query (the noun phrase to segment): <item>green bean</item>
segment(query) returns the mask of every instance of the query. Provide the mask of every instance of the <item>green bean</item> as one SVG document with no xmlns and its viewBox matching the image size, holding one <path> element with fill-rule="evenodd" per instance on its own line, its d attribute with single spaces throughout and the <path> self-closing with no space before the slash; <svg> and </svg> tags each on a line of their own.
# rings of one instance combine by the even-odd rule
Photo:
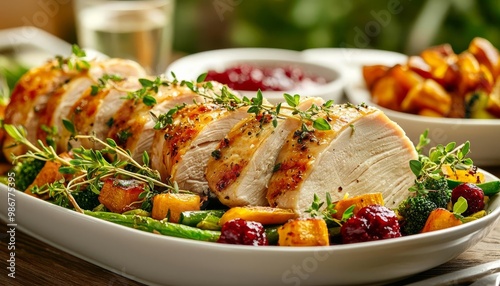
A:
<svg viewBox="0 0 500 286">
<path fill-rule="evenodd" d="M 181 224 L 171 223 L 165 220 L 156 220 L 152 218 L 138 215 L 126 215 L 108 212 L 100 212 L 84 211 L 84 213 L 90 216 L 129 227 L 149 232 L 153 232 L 175 237 L 197 240 L 215 242 L 220 237 L 220 231 L 205 230 Z"/>
</svg>

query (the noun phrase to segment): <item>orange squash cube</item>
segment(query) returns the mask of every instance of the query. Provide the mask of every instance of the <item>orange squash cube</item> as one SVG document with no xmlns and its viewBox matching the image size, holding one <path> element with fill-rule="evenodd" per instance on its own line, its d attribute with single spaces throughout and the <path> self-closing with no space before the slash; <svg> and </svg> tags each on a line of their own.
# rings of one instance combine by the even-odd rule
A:
<svg viewBox="0 0 500 286">
<path fill-rule="evenodd" d="M 480 172 L 473 168 L 472 169 L 462 170 L 452 170 L 450 166 L 448 165 L 443 165 L 441 171 L 443 172 L 444 176 L 452 180 L 458 181 L 466 183 L 471 183 L 475 184 L 484 183 L 485 179 L 484 174 Z"/>
<path fill-rule="evenodd" d="M 164 193 L 153 196 L 153 206 L 151 216 L 155 219 L 160 220 L 165 219 L 169 214 L 169 221 L 171 222 L 178 223 L 180 215 L 183 211 L 191 211 L 200 210 L 201 200 L 200 196 L 196 194 L 180 193 Z"/>
<path fill-rule="evenodd" d="M 328 229 L 326 223 L 323 219 L 313 218 L 298 218 L 287 222 L 278 229 L 279 239 L 278 244 L 281 246 L 325 246 L 329 245 L 329 240 Z"/>
<path fill-rule="evenodd" d="M 345 210 L 353 205 L 355 205 L 353 212 L 355 214 L 362 208 L 371 205 L 379 205 L 384 206 L 384 201 L 382 193 L 369 193 L 367 194 L 363 194 L 358 196 L 350 197 L 343 199 L 339 201 L 335 204 L 335 208 L 336 212 L 333 217 L 340 220 Z"/>
<path fill-rule="evenodd" d="M 429 215 L 424 227 L 421 232 L 423 233 L 447 228 L 455 226 L 462 224 L 462 222 L 460 219 L 456 218 L 454 214 L 446 209 L 442 208 L 439 208 L 432 211 Z"/>
<path fill-rule="evenodd" d="M 234 207 L 225 212 L 218 223 L 222 226 L 226 222 L 230 220 L 238 218 L 243 219 L 249 221 L 254 221 L 262 223 L 263 225 L 276 224 L 283 224 L 289 220 L 297 217 L 297 214 L 292 211 L 294 210 L 286 209 L 269 207 L 255 206 L 246 206 L 242 207 Z"/>
<path fill-rule="evenodd" d="M 60 166 L 61 168 L 61 163 L 56 161 L 47 161 L 42 168 L 33 181 L 30 186 L 28 186 L 26 190 L 22 190 L 27 194 L 39 197 L 43 199 L 48 199 L 48 193 L 41 196 L 36 195 L 31 192 L 31 189 L 35 186 L 40 187 L 47 184 L 53 183 L 65 177 L 59 171 Z M 64 159 L 70 160 L 71 156 L 67 153 L 61 153 L 59 156 Z"/>
<path fill-rule="evenodd" d="M 143 192 L 145 187 L 145 183 L 135 180 L 125 180 L 113 178 L 109 178 L 104 181 L 104 184 L 101 190 L 98 198 L 99 202 L 105 206 L 109 211 L 116 213 L 122 213 L 129 210 L 136 209 L 140 207 L 142 202 L 139 198 L 139 195 Z"/>
</svg>

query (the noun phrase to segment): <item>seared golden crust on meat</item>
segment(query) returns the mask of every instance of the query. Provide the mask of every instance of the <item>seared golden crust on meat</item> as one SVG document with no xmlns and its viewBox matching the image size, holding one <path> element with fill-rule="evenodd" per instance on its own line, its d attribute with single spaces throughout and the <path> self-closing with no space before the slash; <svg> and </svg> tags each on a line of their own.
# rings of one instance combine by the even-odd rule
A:
<svg viewBox="0 0 500 286">
<path fill-rule="evenodd" d="M 11 95 L 10 101 L 5 111 L 4 123 L 9 124 L 25 126 L 30 119 L 38 120 L 39 112 L 45 108 L 49 96 L 56 90 L 76 76 L 86 73 L 86 71 L 80 71 L 63 69 L 59 68 L 58 62 L 54 59 L 39 67 L 31 69 L 20 78 Z M 6 158 L 10 160 L 12 154 L 19 155 L 26 152 L 25 146 L 18 145 L 12 148 L 14 141 L 7 135 L 3 143 L 3 151 Z M 27 130 L 29 139 L 34 141 L 36 138 L 36 129 L 32 130 Z"/>
<path fill-rule="evenodd" d="M 277 206 L 277 198 L 288 192 L 293 192 L 299 190 L 302 182 L 306 180 L 314 165 L 318 156 L 341 131 L 349 127 L 353 122 L 367 114 L 374 112 L 375 109 L 359 107 L 353 107 L 350 105 L 337 105 L 332 112 L 328 114 L 324 113 L 320 116 L 328 121 L 331 126 L 331 130 L 319 130 L 312 128 L 312 122 L 306 123 L 311 131 L 306 131 L 299 129 L 289 135 L 277 159 L 277 166 L 269 183 L 267 193 L 267 198 L 271 206 Z"/>
<path fill-rule="evenodd" d="M 182 156 L 190 149 L 192 142 L 206 125 L 220 116 L 220 113 L 227 111 L 214 104 L 205 104 L 201 105 L 193 105 L 185 107 L 176 113 L 174 117 L 175 124 L 169 125 L 164 131 L 164 145 L 163 152 L 165 167 L 167 171 L 171 176 L 176 174 L 176 165 L 180 161 Z"/>
<path fill-rule="evenodd" d="M 253 155 L 255 149 L 259 148 L 262 142 L 261 138 L 269 136 L 275 129 L 271 121 L 272 119 L 270 115 L 259 115 L 250 117 L 239 122 L 226 136 L 220 143 L 213 156 L 208 162 L 206 175 L 211 191 L 218 195 L 221 201 L 227 203 L 233 199 L 223 192 L 241 175 L 241 171 L 249 164 L 249 160 Z"/>
</svg>

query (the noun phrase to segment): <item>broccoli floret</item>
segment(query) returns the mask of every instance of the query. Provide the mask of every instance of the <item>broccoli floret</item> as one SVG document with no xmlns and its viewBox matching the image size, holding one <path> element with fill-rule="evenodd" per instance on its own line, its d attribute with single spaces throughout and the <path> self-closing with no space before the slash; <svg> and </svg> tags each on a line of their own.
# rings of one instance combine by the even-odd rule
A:
<svg viewBox="0 0 500 286">
<path fill-rule="evenodd" d="M 429 179 L 424 182 L 424 186 L 426 190 L 426 195 L 429 200 L 435 203 L 438 208 L 447 208 L 448 204 L 451 199 L 451 191 L 448 186 L 448 184 L 445 178 L 443 177 L 437 179 Z"/>
<path fill-rule="evenodd" d="M 404 235 L 410 235 L 420 233 L 424 226 L 430 213 L 437 208 L 436 204 L 427 198 L 423 196 L 412 196 L 403 201 L 398 207 L 398 211 L 399 215 L 403 218 L 401 222 L 401 230 Z"/>
<path fill-rule="evenodd" d="M 29 157 L 30 158 L 25 158 L 17 163 L 12 170 L 15 174 L 15 181 L 16 189 L 20 191 L 25 191 L 33 182 L 40 171 L 45 165 L 45 161 L 36 159 Z"/>
<path fill-rule="evenodd" d="M 92 210 L 99 205 L 100 205 L 98 198 L 99 195 L 89 190 L 82 190 L 84 191 L 74 192 L 72 194 L 79 207 L 85 210 Z"/>
</svg>

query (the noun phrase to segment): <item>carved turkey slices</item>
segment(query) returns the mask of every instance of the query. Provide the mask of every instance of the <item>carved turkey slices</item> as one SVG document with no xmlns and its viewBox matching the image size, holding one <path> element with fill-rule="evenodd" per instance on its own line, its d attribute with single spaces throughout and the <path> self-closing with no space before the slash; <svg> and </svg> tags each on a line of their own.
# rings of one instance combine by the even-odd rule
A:
<svg viewBox="0 0 500 286">
<path fill-rule="evenodd" d="M 335 105 L 333 110 L 323 116 L 331 125 L 332 129 L 327 131 L 315 130 L 310 132 L 299 130 L 290 134 L 277 159 L 278 168 L 270 179 L 267 192 L 267 197 L 271 206 L 292 209 L 302 216 L 307 215 L 303 212 L 311 205 L 315 194 L 324 200 L 326 193 L 330 193 L 333 202 L 339 200 L 346 194 L 353 196 L 373 192 L 382 192 L 387 207 L 395 207 L 407 194 L 407 188 L 413 184 L 414 177 L 409 167 L 409 160 L 417 158 L 417 154 L 413 145 L 399 126 L 388 118 L 383 112 L 375 108 L 346 105 Z"/>
<path fill-rule="evenodd" d="M 154 131 L 154 122 L 151 113 L 158 115 L 166 112 L 172 108 L 195 102 L 202 101 L 203 97 L 194 92 L 187 87 L 177 85 L 161 86 L 155 96 L 156 104 L 152 105 L 148 105 L 141 101 L 127 100 L 121 106 L 115 113 L 109 126 L 111 127 L 107 132 L 105 137 L 113 139 L 122 147 L 130 151 L 135 160 L 142 163 L 142 155 L 144 151 L 150 152 L 153 143 Z"/>
<path fill-rule="evenodd" d="M 282 109 L 288 117 L 280 119 L 275 127 L 269 114 L 246 118 L 235 125 L 220 143 L 216 151 L 216 156 L 212 156 L 208 162 L 206 175 L 210 188 L 217 196 L 222 203 L 230 207 L 250 205 L 268 205 L 265 194 L 265 190 L 274 168 L 276 158 L 288 135 L 300 126 L 300 119 L 291 116 L 291 111 L 287 112 L 283 105 Z M 323 100 L 319 98 L 310 98 L 304 100 L 298 105 L 298 109 L 304 111 L 314 104 L 319 105 L 323 104 Z"/>
<path fill-rule="evenodd" d="M 53 60 L 39 67 L 31 69 L 24 75 L 19 80 L 11 95 L 10 101 L 5 111 L 4 124 L 23 125 L 29 130 L 28 135 L 28 139 L 32 142 L 36 141 L 38 117 L 37 113 L 45 107 L 50 95 L 72 78 L 78 76 L 80 72 L 72 70 L 66 70 L 57 68 L 57 61 Z M 18 155 L 25 153 L 27 151 L 25 147 L 21 145 L 13 146 L 14 140 L 7 135 L 3 142 L 3 152 L 6 159 L 11 160 L 11 154 Z"/>
<path fill-rule="evenodd" d="M 232 95 L 225 87 L 216 83 L 192 83 L 163 81 L 152 89 L 143 83 L 151 79 L 137 63 L 125 60 L 111 59 L 98 62 L 90 62 L 90 68 L 81 70 L 61 68 L 56 60 L 39 68 L 33 69 L 21 78 L 12 95 L 11 101 L 6 110 L 5 123 L 25 126 L 30 142 L 40 141 L 55 143 L 60 153 L 74 147 L 101 148 L 91 140 L 74 140 L 70 131 L 80 134 L 93 135 L 102 140 L 110 138 L 129 151 L 137 162 L 142 162 L 143 152 L 148 152 L 152 169 L 158 170 L 163 180 L 174 181 L 183 189 L 217 198 L 226 206 L 263 205 L 292 209 L 301 216 L 307 216 L 306 209 L 310 206 L 315 194 L 323 199 L 328 191 L 334 201 L 341 199 L 346 193 L 352 196 L 369 192 L 382 192 L 388 207 L 396 206 L 407 194 L 407 190 L 414 182 L 408 161 L 417 157 L 414 147 L 401 128 L 375 107 L 345 105 L 321 106 L 324 100 L 317 98 L 304 98 L 293 111 L 283 103 L 278 117 L 274 118 L 269 111 L 258 113 L 254 102 L 262 103 L 268 108 L 275 110 L 267 101 L 232 98 L 233 102 L 228 105 Z M 299 117 L 304 111 L 311 118 L 321 118 L 330 125 L 331 130 L 314 129 L 312 123 Z M 8 148 L 14 141 L 7 137 L 3 144 L 5 157 L 9 159 L 11 153 L 18 155 L 27 150 L 20 147 Z M 170 117 L 168 122 L 156 121 L 167 113 Z M 62 120 L 70 121 L 72 128 L 67 128 Z M 144 95 L 151 96 L 154 100 L 144 101 Z M 155 123 L 162 123 L 163 127 L 155 130 Z"/>
<path fill-rule="evenodd" d="M 38 68 L 31 70 L 21 78 L 11 96 L 11 101 L 6 109 L 5 124 L 21 125 L 26 128 L 29 140 L 34 143 L 39 139 L 46 143 L 47 139 L 53 140 L 60 147 L 59 151 L 65 151 L 67 144 L 63 135 L 64 131 L 62 119 L 71 119 L 73 115 L 71 108 L 79 99 L 93 84 L 97 84 L 100 78 L 107 73 L 126 78 L 130 76 L 144 76 L 146 71 L 135 62 L 118 59 L 110 59 L 105 61 L 89 62 L 91 68 L 79 70 L 61 67 L 58 61 L 54 60 Z M 10 158 L 10 154 L 20 154 L 26 151 L 23 146 L 11 147 L 13 141 L 8 136 L 3 143 L 3 150 L 6 158 Z M 47 130 L 52 130 L 54 134 L 48 134 Z"/>
<path fill-rule="evenodd" d="M 248 107 L 237 108 L 234 110 L 228 110 L 216 104 L 210 103 L 196 104 L 183 108 L 174 115 L 174 124 L 169 125 L 163 131 L 156 134 L 153 145 L 152 158 L 152 167 L 158 170 L 162 176 L 178 183 L 180 188 L 190 190 L 197 193 L 204 194 L 210 193 L 205 175 L 208 160 L 218 144 L 230 130 L 234 126 L 243 119 L 249 117 Z"/>
<path fill-rule="evenodd" d="M 87 89 L 78 100 L 72 106 L 67 119 L 72 121 L 76 130 L 80 134 L 93 134 L 98 138 L 106 138 L 107 135 L 113 121 L 113 116 L 125 102 L 124 98 L 126 98 L 129 91 L 137 90 L 141 88 L 140 84 L 137 77 L 128 77 L 116 82 L 111 86 L 107 86 L 93 93 L 91 89 Z M 99 148 L 100 146 L 89 140 L 83 139 L 76 141 L 70 141 L 72 147 Z M 59 148 L 63 150 L 70 140 L 71 133 L 65 129 L 62 129 Z"/>
</svg>

